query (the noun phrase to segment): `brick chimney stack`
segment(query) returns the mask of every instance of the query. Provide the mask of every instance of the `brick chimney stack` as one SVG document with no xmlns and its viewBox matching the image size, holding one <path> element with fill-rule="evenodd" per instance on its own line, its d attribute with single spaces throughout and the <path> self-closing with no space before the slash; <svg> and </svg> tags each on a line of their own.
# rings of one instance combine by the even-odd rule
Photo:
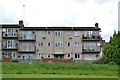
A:
<svg viewBox="0 0 120 80">
<path fill-rule="evenodd" d="M 23 21 L 21 19 L 19 22 L 19 25 L 22 29 L 24 26 Z"/>
<path fill-rule="evenodd" d="M 99 27 L 98 24 L 99 23 L 95 23 L 95 27 L 98 28 Z"/>
</svg>

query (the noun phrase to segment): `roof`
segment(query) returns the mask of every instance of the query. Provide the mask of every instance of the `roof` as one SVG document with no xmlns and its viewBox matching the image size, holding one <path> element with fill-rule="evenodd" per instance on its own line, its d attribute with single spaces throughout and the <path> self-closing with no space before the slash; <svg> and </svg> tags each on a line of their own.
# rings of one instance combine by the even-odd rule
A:
<svg viewBox="0 0 120 80">
<path fill-rule="evenodd" d="M 52 31 L 57 30 L 77 30 L 75 31 L 79 30 L 78 31 L 82 30 L 80 31 L 85 30 L 102 30 L 100 28 L 92 27 L 24 27 L 19 30 L 54 30 Z"/>
<path fill-rule="evenodd" d="M 21 27 L 17 24 L 2 24 L 2 28 L 19 28 Z"/>
</svg>

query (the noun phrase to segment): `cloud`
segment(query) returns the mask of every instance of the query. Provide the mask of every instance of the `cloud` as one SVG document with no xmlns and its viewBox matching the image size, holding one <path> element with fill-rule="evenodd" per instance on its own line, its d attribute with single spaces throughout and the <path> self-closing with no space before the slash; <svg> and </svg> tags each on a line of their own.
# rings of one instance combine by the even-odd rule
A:
<svg viewBox="0 0 120 80">
<path fill-rule="evenodd" d="M 94 1 L 98 4 L 104 4 L 108 2 L 112 1 L 114 0 L 96 0 Z"/>
<path fill-rule="evenodd" d="M 11 23 L 15 22 L 18 23 L 18 19 L 19 20 L 23 19 L 23 4 L 25 4 L 25 16 L 24 14 L 25 20 L 24 19 L 25 26 L 32 26 L 30 27 L 38 26 L 36 27 L 45 26 L 60 26 L 60 25 L 64 26 L 68 26 L 85 27 L 93 27 L 96 21 L 97 22 L 99 23 L 99 27 L 102 29 L 102 33 L 101 33 L 104 38 L 104 39 L 109 40 L 109 36 L 113 33 L 114 30 L 117 30 L 117 18 L 118 20 L 117 12 L 118 14 L 117 10 L 118 0 L 1 0 L 0 5 L 0 16 L 1 14 L 0 19 L 1 17 L 0 23 L 6 23 L 10 22 Z M 105 37 L 106 33 L 108 37 Z"/>
</svg>

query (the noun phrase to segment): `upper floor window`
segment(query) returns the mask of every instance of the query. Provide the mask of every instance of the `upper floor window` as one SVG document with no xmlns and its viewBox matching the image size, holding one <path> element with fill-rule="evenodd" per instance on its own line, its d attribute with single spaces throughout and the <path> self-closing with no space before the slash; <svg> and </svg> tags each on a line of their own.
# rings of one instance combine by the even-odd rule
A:
<svg viewBox="0 0 120 80">
<path fill-rule="evenodd" d="M 48 30 L 48 34 L 51 34 L 50 30 L 49 32 Z"/>
<path fill-rule="evenodd" d="M 44 35 L 44 32 L 43 31 L 39 31 L 39 35 Z"/>
<path fill-rule="evenodd" d="M 80 43 L 78 42 L 76 42 L 74 43 L 75 47 L 79 47 L 80 45 Z"/>
<path fill-rule="evenodd" d="M 57 48 L 63 47 L 63 43 L 61 42 L 59 42 L 55 44 Z"/>
<path fill-rule="evenodd" d="M 67 31 L 67 35 L 71 35 L 71 31 Z"/>
<path fill-rule="evenodd" d="M 45 44 L 40 42 L 37 44 L 41 47 L 45 46 L 43 45 Z"/>
<path fill-rule="evenodd" d="M 34 39 L 34 34 L 33 36 L 34 32 L 32 31 L 26 31 L 22 32 L 22 35 L 21 35 L 23 39 Z"/>
<path fill-rule="evenodd" d="M 91 51 L 100 51 L 100 46 L 99 48 L 95 42 L 90 42 L 88 43 L 84 43 L 83 49 Z"/>
<path fill-rule="evenodd" d="M 21 43 L 19 49 L 22 51 L 34 51 L 35 49 L 34 43 L 24 42 L 26 43 Z"/>
<path fill-rule="evenodd" d="M 50 43 L 49 41 L 48 46 L 51 46 L 51 42 Z"/>
<path fill-rule="evenodd" d="M 18 30 L 13 28 L 5 28 L 7 29 L 3 28 L 3 31 L 7 36 L 11 37 L 12 36 L 16 36 Z"/>
<path fill-rule="evenodd" d="M 15 40 L 5 40 L 3 46 L 5 48 L 17 48 L 17 41 Z"/>
<path fill-rule="evenodd" d="M 68 46 L 71 46 L 70 42 L 68 42 Z"/>
<path fill-rule="evenodd" d="M 80 36 L 80 32 L 79 31 L 75 31 L 77 32 L 74 32 L 74 36 Z"/>
<path fill-rule="evenodd" d="M 90 37 L 92 35 L 93 31 L 85 31 L 85 36 Z"/>
<path fill-rule="evenodd" d="M 57 31 L 55 32 L 56 36 L 63 36 L 63 31 Z"/>
<path fill-rule="evenodd" d="M 84 46 L 89 48 L 92 47 L 96 47 L 96 43 L 92 42 L 88 42 L 90 43 L 84 43 Z"/>
</svg>

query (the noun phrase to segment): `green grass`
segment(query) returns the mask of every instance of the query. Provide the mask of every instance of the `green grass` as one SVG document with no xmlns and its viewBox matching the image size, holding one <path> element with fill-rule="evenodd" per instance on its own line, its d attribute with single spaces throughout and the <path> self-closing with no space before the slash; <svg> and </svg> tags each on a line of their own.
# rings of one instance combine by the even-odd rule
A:
<svg viewBox="0 0 120 80">
<path fill-rule="evenodd" d="M 42 63 L 38 62 L 34 63 L 18 63 L 4 62 L 2 65 L 3 78 L 4 77 L 21 77 L 25 78 L 28 77 L 41 78 L 39 77 L 43 78 L 47 78 L 48 76 L 48 78 L 52 77 L 57 78 L 55 77 L 60 78 L 78 78 L 82 77 L 83 78 L 85 77 L 90 78 L 88 77 L 92 78 L 99 77 L 105 78 L 105 77 L 109 78 L 112 77 L 110 78 L 114 77 L 113 78 L 118 76 L 118 67 L 117 65 L 103 64 L 84 64 L 68 63 Z"/>
<path fill-rule="evenodd" d="M 101 75 L 103 76 L 100 75 L 96 75 L 98 76 L 94 75 L 50 75 L 46 74 L 48 75 L 38 74 L 3 74 L 3 78 L 118 78 L 118 76 L 107 76 Z"/>
</svg>

